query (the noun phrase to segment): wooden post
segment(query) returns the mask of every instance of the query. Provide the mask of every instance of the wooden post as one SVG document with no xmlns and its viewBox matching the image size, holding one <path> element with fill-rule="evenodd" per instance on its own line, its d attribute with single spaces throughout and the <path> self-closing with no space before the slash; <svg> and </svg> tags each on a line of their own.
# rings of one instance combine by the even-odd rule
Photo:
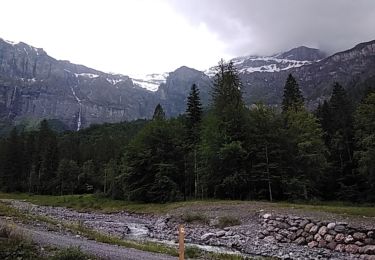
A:
<svg viewBox="0 0 375 260">
<path fill-rule="evenodd" d="M 184 260 L 184 241 L 185 231 L 183 225 L 179 225 L 179 260 Z"/>
</svg>

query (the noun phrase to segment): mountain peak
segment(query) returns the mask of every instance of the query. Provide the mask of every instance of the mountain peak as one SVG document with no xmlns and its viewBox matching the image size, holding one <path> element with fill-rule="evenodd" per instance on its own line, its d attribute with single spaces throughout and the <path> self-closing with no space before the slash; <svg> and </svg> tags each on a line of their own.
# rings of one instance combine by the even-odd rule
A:
<svg viewBox="0 0 375 260">
<path fill-rule="evenodd" d="M 276 58 L 293 60 L 302 61 L 315 61 L 323 59 L 327 57 L 327 55 L 323 52 L 318 49 L 304 46 L 300 46 L 279 54 L 275 56 Z"/>
</svg>

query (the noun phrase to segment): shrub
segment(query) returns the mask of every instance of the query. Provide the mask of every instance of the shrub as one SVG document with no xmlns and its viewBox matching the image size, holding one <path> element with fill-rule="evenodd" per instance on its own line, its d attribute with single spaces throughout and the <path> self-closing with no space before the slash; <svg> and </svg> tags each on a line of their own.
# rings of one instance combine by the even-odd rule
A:
<svg viewBox="0 0 375 260">
<path fill-rule="evenodd" d="M 186 213 L 182 216 L 182 220 L 187 223 L 197 223 L 208 224 L 209 220 L 208 220 L 207 216 L 203 215 L 204 214 L 194 213 Z"/>
<path fill-rule="evenodd" d="M 241 223 L 241 221 L 237 218 L 230 216 L 221 216 L 223 217 L 219 217 L 218 224 L 217 226 L 221 228 L 232 226 L 240 225 Z"/>
</svg>

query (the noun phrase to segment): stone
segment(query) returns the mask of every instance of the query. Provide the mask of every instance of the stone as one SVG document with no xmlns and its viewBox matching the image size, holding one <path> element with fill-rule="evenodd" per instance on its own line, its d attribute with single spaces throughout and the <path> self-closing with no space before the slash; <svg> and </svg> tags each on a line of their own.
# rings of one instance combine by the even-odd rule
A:
<svg viewBox="0 0 375 260">
<path fill-rule="evenodd" d="M 375 245 L 367 245 L 365 246 L 364 246 L 359 249 L 359 253 L 364 254 L 368 254 L 370 255 L 375 254 Z"/>
<path fill-rule="evenodd" d="M 287 230 L 294 232 L 298 230 L 298 228 L 294 226 L 291 227 Z"/>
<path fill-rule="evenodd" d="M 306 237 L 306 242 L 308 243 L 314 240 L 314 237 L 312 235 L 308 235 L 310 236 Z"/>
<path fill-rule="evenodd" d="M 327 244 L 327 248 L 332 249 L 330 250 L 335 250 L 335 249 L 337 245 L 337 243 L 333 241 L 332 241 Z"/>
<path fill-rule="evenodd" d="M 345 246 L 345 251 L 352 254 L 356 254 L 359 250 L 359 247 L 358 246 L 353 244 L 350 244 Z"/>
<path fill-rule="evenodd" d="M 305 232 L 309 232 L 310 230 L 314 225 L 313 223 L 310 223 L 306 225 L 304 229 Z"/>
<path fill-rule="evenodd" d="M 319 230 L 319 232 L 318 230 L 319 235 L 323 236 L 328 232 L 328 228 L 326 226 L 322 226 Z"/>
<path fill-rule="evenodd" d="M 336 236 L 337 234 L 337 232 L 333 230 L 329 230 L 328 233 L 333 236 Z"/>
<path fill-rule="evenodd" d="M 276 234 L 275 237 L 275 238 L 277 241 L 281 241 L 283 238 L 284 237 L 280 234 Z"/>
<path fill-rule="evenodd" d="M 294 239 L 294 243 L 296 243 L 298 245 L 305 245 L 306 243 L 306 241 L 304 237 L 298 237 L 295 241 Z"/>
<path fill-rule="evenodd" d="M 304 231 L 303 229 L 299 229 L 298 231 L 297 229 L 296 235 L 297 237 L 301 236 Z"/>
<path fill-rule="evenodd" d="M 335 247 L 335 251 L 341 252 L 345 252 L 345 245 L 343 244 L 337 244 L 336 249 Z"/>
<path fill-rule="evenodd" d="M 322 236 L 319 234 L 315 234 L 314 237 L 314 241 L 315 239 L 318 243 L 321 239 L 322 241 Z"/>
<path fill-rule="evenodd" d="M 297 238 L 296 234 L 293 233 L 289 235 L 288 236 L 287 238 L 292 241 L 293 241 Z"/>
<path fill-rule="evenodd" d="M 218 231 L 216 234 L 216 237 L 221 237 L 225 236 L 225 232 L 226 233 L 224 230 L 220 230 L 222 231 Z M 262 235 L 267 236 L 265 234 Z"/>
<path fill-rule="evenodd" d="M 327 226 L 327 228 L 332 230 L 333 229 L 335 228 L 336 224 L 337 223 L 329 223 Z"/>
<path fill-rule="evenodd" d="M 319 226 L 318 225 L 314 225 L 314 227 L 313 225 L 309 231 L 309 233 L 314 235 L 315 234 L 318 232 Z"/>
<path fill-rule="evenodd" d="M 341 233 L 345 231 L 346 227 L 345 229 L 345 226 L 341 225 L 336 225 L 334 230 L 337 232 Z"/>
<path fill-rule="evenodd" d="M 326 241 L 322 239 L 322 240 L 319 241 L 318 246 L 320 248 L 325 248 L 327 246 L 327 242 Z"/>
<path fill-rule="evenodd" d="M 212 238 L 217 236 L 213 233 L 205 233 L 205 234 L 201 236 L 201 240 L 203 241 L 210 240 L 208 239 Z"/>
<path fill-rule="evenodd" d="M 308 247 L 310 248 L 314 248 L 318 246 L 318 242 L 314 241 L 312 241 L 308 243 Z"/>
<path fill-rule="evenodd" d="M 277 242 L 275 238 L 272 236 L 266 236 L 264 239 L 264 241 L 271 243 L 276 243 Z"/>
<path fill-rule="evenodd" d="M 364 233 L 359 232 L 355 232 L 353 235 L 353 238 L 358 241 L 364 241 L 365 237 L 366 239 L 366 234 Z"/>
<path fill-rule="evenodd" d="M 340 233 L 335 236 L 335 241 L 340 242 L 344 242 L 345 238 L 345 235 L 344 235 Z"/>
<path fill-rule="evenodd" d="M 327 233 L 324 237 L 324 240 L 329 243 L 329 242 L 333 241 L 334 237 L 332 235 L 328 234 Z"/>
<path fill-rule="evenodd" d="M 348 244 L 353 242 L 354 240 L 354 238 L 350 235 L 348 235 L 345 239 L 345 241 L 344 239 L 345 243 L 347 243 Z"/>
<path fill-rule="evenodd" d="M 268 213 L 267 213 L 263 215 L 264 220 L 265 219 L 269 219 L 272 215 Z"/>
<path fill-rule="evenodd" d="M 337 222 L 337 225 L 347 226 L 349 224 L 346 222 Z"/>
<path fill-rule="evenodd" d="M 369 231 L 368 230 L 367 235 L 369 238 L 374 238 L 375 240 L 375 232 L 373 231 Z"/>
<path fill-rule="evenodd" d="M 309 225 L 309 221 L 307 220 L 302 220 L 299 225 L 299 227 L 304 228 L 308 223 Z"/>
<path fill-rule="evenodd" d="M 366 238 L 364 241 L 364 243 L 368 245 L 375 244 L 375 240 L 372 238 Z"/>
<path fill-rule="evenodd" d="M 356 245 L 360 247 L 365 245 L 366 244 L 360 241 L 356 241 L 355 244 Z"/>
</svg>

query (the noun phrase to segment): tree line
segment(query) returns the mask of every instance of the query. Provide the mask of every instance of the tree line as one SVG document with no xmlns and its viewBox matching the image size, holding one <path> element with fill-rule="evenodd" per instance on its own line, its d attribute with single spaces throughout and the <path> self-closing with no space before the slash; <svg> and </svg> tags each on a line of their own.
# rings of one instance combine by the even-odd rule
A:
<svg viewBox="0 0 375 260">
<path fill-rule="evenodd" d="M 46 121 L 42 121 L 39 131 L 18 133 L 15 128 L 8 137 L 0 140 L 0 184 L 3 191 L 10 192 L 14 191 L 56 195 L 98 192 L 116 199 L 150 202 L 164 202 L 180 200 L 209 198 L 232 199 L 301 200 L 340 200 L 356 202 L 375 202 L 375 92 L 368 90 L 359 104 L 354 104 L 342 86 L 335 82 L 331 96 L 312 113 L 304 107 L 304 98 L 295 77 L 289 75 L 285 83 L 283 100 L 280 108 L 267 106 L 259 103 L 247 107 L 242 99 L 241 84 L 237 71 L 232 64 L 221 61 L 218 65 L 211 95 L 211 105 L 204 109 L 200 100 L 198 86 L 193 85 L 187 98 L 186 113 L 178 117 L 167 119 L 161 105 L 156 106 L 152 120 L 140 120 L 115 124 L 96 125 L 82 131 L 57 134 L 50 129 Z"/>
</svg>

